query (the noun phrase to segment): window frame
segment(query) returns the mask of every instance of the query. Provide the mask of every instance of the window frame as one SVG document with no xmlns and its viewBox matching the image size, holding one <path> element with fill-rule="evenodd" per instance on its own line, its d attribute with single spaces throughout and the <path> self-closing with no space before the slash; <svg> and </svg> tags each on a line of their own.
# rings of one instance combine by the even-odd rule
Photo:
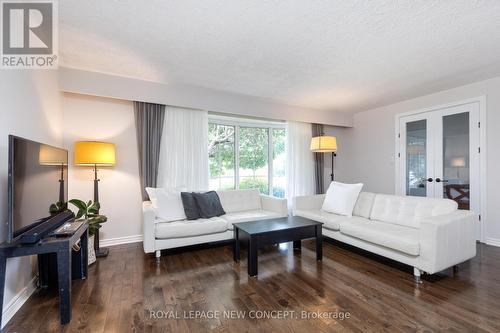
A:
<svg viewBox="0 0 500 333">
<path fill-rule="evenodd" d="M 273 158 L 274 148 L 273 135 L 272 131 L 275 129 L 281 129 L 285 130 L 285 134 L 287 134 L 286 127 L 286 123 L 277 121 L 269 120 L 254 119 L 231 117 L 213 114 L 209 114 L 208 120 L 208 124 L 212 124 L 226 126 L 232 126 L 234 127 L 235 167 L 234 173 L 235 189 L 238 190 L 240 185 L 240 177 L 239 173 L 240 165 L 240 127 L 251 128 L 262 128 L 267 130 L 268 134 L 268 193 L 261 193 L 266 195 L 273 196 Z"/>
</svg>

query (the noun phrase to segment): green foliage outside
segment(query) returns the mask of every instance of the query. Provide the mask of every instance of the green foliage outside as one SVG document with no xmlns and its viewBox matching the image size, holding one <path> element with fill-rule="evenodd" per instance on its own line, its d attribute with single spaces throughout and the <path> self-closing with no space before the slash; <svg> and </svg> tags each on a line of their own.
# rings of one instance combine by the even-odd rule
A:
<svg viewBox="0 0 500 333">
<path fill-rule="evenodd" d="M 261 193 L 269 193 L 268 180 L 264 177 L 260 177 L 256 175 L 257 170 L 267 166 L 268 162 L 268 139 L 269 131 L 265 128 L 241 127 L 239 129 L 239 168 L 252 171 L 252 177 L 242 177 L 240 184 L 240 189 L 253 188 L 259 188 Z M 235 167 L 235 126 L 220 125 L 211 123 L 209 126 L 209 156 L 210 174 L 211 178 L 217 178 L 225 175 L 227 170 L 232 171 Z M 272 129 L 273 143 L 273 159 L 285 152 L 286 131 L 283 129 Z M 276 187 L 272 192 L 283 196 L 284 190 Z M 284 170 L 275 169 L 275 176 L 284 176 Z"/>
<path fill-rule="evenodd" d="M 240 130 L 240 148 L 239 152 L 240 156 L 240 168 L 252 170 L 254 180 L 256 180 L 256 176 L 255 174 L 256 170 L 266 166 L 268 162 L 268 130 L 263 128 L 248 128 L 242 127 Z"/>
<path fill-rule="evenodd" d="M 267 178 L 263 177 L 246 177 L 240 181 L 239 189 L 251 189 L 258 188 L 260 192 L 261 193 L 265 193 L 265 194 L 269 193 L 269 189 L 268 185 Z"/>
<path fill-rule="evenodd" d="M 208 148 L 209 158 L 210 176 L 215 178 L 223 175 L 225 170 L 229 170 L 234 169 L 235 156 L 234 153 L 234 126 L 226 126 L 209 123 L 209 146 Z"/>
</svg>

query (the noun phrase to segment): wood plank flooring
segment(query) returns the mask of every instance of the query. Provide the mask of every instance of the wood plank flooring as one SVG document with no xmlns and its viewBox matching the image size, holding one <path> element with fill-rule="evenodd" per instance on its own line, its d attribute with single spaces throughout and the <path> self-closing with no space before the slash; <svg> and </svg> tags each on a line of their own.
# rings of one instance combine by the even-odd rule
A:
<svg viewBox="0 0 500 333">
<path fill-rule="evenodd" d="M 238 265 L 232 261 L 232 248 L 228 245 L 163 255 L 160 265 L 156 266 L 154 256 L 143 254 L 141 243 L 112 247 L 109 257 L 101 259 L 89 268 L 88 281 L 74 281 L 72 306 L 73 310 L 71 324 L 59 326 L 57 297 L 55 291 L 37 291 L 1 332 L 240 332 L 494 332 L 500 332 L 500 248 L 478 244 L 478 256 L 462 266 L 455 275 L 451 269 L 432 276 L 424 276 L 424 284 L 414 285 L 411 268 L 366 253 L 336 242 L 324 242 L 324 259 L 319 263 L 315 261 L 314 241 L 303 241 L 302 251 L 293 251 L 291 243 L 264 249 L 259 254 L 259 278 L 247 277 L 246 250 L 242 250 L 242 260 Z M 311 318 L 301 319 L 302 310 Z M 258 319 L 253 317 L 268 315 L 273 317 Z M 245 318 L 228 318 L 231 313 L 233 317 L 245 315 Z M 163 316 L 177 316 L 180 318 L 159 318 Z M 350 318 L 337 318 L 343 314 Z M 325 318 L 315 318 L 321 313 Z M 291 318 L 279 318 L 286 314 Z"/>
</svg>

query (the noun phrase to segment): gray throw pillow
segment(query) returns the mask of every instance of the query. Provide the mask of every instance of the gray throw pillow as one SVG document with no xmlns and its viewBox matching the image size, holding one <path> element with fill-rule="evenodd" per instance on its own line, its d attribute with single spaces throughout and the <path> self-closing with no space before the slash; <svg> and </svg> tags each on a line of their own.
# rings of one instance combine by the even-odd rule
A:
<svg viewBox="0 0 500 333">
<path fill-rule="evenodd" d="M 221 204 L 220 199 L 218 195 L 215 191 L 210 191 L 205 193 L 192 193 L 198 207 L 199 215 L 203 218 L 210 218 L 226 214 Z"/>
<path fill-rule="evenodd" d="M 185 192 L 181 192 L 181 197 L 185 213 L 186 216 L 188 220 L 195 220 L 200 218 L 201 217 L 197 204 L 193 195 L 195 193 Z"/>
</svg>

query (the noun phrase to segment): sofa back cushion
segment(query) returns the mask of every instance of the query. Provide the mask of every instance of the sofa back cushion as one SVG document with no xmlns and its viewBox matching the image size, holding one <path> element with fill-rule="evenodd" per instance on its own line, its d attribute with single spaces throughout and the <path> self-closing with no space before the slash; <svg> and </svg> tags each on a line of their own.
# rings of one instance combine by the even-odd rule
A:
<svg viewBox="0 0 500 333">
<path fill-rule="evenodd" d="M 374 201 L 375 197 L 375 193 L 367 192 L 361 192 L 359 195 L 353 210 L 353 216 L 357 216 L 365 218 L 370 218 L 370 216 Z"/>
<path fill-rule="evenodd" d="M 168 190 L 163 188 L 151 188 L 147 187 L 146 190 L 151 201 L 151 204 L 157 218 L 167 222 L 172 221 L 182 220 L 186 219 L 186 217 L 182 201 L 180 192 L 172 190 Z"/>
<path fill-rule="evenodd" d="M 327 191 L 322 207 L 323 211 L 339 215 L 342 215 L 351 217 L 353 213 L 354 207 L 361 191 L 363 185 L 362 183 L 354 184 L 349 184 L 333 181 L 332 181 Z"/>
<path fill-rule="evenodd" d="M 218 195 L 215 191 L 211 191 L 204 193 L 193 193 L 194 198 L 198 207 L 198 210 L 202 218 L 206 219 L 226 214 L 221 204 L 220 199 Z"/>
<path fill-rule="evenodd" d="M 261 210 L 261 199 L 260 194 L 258 189 L 246 189 L 244 190 L 237 190 L 221 191 L 217 191 L 220 201 L 225 212 L 228 213 L 244 211 L 251 210 Z"/>
<path fill-rule="evenodd" d="M 416 228 L 420 228 L 420 220 L 430 217 L 448 214 L 452 213 L 457 210 L 458 205 L 454 200 L 446 199 L 405 196 L 400 196 L 380 194 L 376 194 L 370 217 L 370 219 L 385 222 L 411 227 Z"/>
</svg>

